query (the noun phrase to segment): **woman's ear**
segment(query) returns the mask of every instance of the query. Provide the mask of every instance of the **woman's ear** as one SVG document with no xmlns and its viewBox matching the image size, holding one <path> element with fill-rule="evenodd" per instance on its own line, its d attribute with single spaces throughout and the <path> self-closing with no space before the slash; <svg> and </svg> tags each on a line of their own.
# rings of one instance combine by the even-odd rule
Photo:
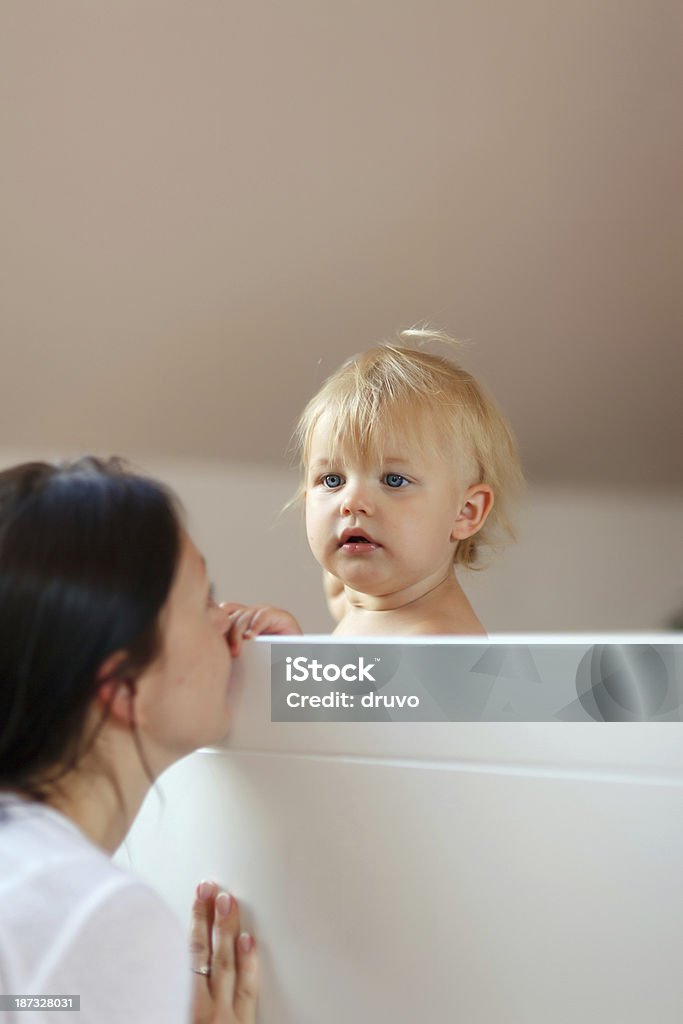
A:
<svg viewBox="0 0 683 1024">
<path fill-rule="evenodd" d="M 136 725 L 134 697 L 136 692 L 135 681 L 131 674 L 126 651 L 116 651 L 102 663 L 97 673 L 97 686 L 96 699 L 104 708 L 108 709 L 108 717 L 128 727 Z"/>
<path fill-rule="evenodd" d="M 494 504 L 494 492 L 490 485 L 480 483 L 467 488 L 460 511 L 456 517 L 451 534 L 451 540 L 463 540 L 469 538 L 482 528 Z"/>
</svg>

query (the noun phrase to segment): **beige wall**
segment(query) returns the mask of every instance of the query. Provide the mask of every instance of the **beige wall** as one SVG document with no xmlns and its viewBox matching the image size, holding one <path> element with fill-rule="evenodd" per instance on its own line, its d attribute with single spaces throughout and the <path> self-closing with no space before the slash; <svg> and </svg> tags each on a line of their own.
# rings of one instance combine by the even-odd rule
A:
<svg viewBox="0 0 683 1024">
<path fill-rule="evenodd" d="M 683 431 L 680 383 L 683 139 L 683 4 L 678 0 L 380 0 L 351 4 L 300 0 L 264 4 L 203 0 L 2 0 L 0 14 L 2 188 L 0 192 L 0 436 L 4 445 L 31 448 L 42 443 L 277 465 L 299 412 L 327 374 L 353 353 L 424 319 L 471 343 L 462 352 L 464 366 L 489 386 L 515 426 L 529 477 L 544 482 L 683 486 L 682 467 L 671 458 L 670 441 Z"/>
<path fill-rule="evenodd" d="M 502 554 L 484 573 L 464 573 L 461 579 L 489 631 L 651 630 L 664 628 L 673 614 L 683 606 L 683 584 L 681 580 L 683 491 L 614 491 L 534 486 L 520 517 L 520 543 Z M 307 633 L 329 632 L 330 624 L 321 594 L 318 568 L 307 548 L 299 511 L 278 512 L 296 489 L 296 475 L 293 471 L 229 465 L 212 461 L 148 459 L 141 468 L 173 485 L 188 510 L 190 526 L 206 556 L 219 595 L 225 599 L 278 604 L 293 610 Z M 36 452 L 0 452 L 0 465 L 35 456 Z"/>
</svg>

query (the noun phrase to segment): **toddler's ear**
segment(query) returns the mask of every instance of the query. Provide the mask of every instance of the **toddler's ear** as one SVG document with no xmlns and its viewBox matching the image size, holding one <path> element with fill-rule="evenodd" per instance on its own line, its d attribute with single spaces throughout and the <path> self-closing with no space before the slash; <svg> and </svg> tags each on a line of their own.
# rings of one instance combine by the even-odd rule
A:
<svg viewBox="0 0 683 1024">
<path fill-rule="evenodd" d="M 489 485 L 481 483 L 471 486 L 465 493 L 462 506 L 455 520 L 451 534 L 451 540 L 464 540 L 473 535 L 481 529 L 493 507 L 494 501 L 494 491 Z"/>
</svg>

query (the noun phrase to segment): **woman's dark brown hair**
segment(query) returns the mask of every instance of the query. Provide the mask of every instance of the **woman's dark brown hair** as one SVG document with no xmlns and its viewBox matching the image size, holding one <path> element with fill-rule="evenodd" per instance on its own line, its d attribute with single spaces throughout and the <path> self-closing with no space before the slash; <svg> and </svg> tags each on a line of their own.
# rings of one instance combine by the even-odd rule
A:
<svg viewBox="0 0 683 1024">
<path fill-rule="evenodd" d="M 181 529 L 177 502 L 160 483 L 130 472 L 121 460 L 86 457 L 74 462 L 55 465 L 37 462 L 19 465 L 0 473 L 0 788 L 18 790 L 40 800 L 47 796 L 47 787 L 76 764 L 93 738 L 84 736 L 87 714 L 99 685 L 98 670 L 109 655 L 123 650 L 127 657 L 116 673 L 134 689 L 135 678 L 160 652 L 159 614 L 171 587 L 179 557 Z"/>
</svg>

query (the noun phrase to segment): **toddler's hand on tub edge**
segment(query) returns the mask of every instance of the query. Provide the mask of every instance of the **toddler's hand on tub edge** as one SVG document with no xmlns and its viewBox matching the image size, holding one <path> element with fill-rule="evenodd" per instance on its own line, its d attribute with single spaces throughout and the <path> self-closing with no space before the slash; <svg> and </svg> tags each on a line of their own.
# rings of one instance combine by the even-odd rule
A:
<svg viewBox="0 0 683 1024">
<path fill-rule="evenodd" d="M 241 652 L 243 641 L 259 635 L 302 635 L 301 627 L 295 618 L 285 610 L 266 605 L 249 606 L 236 603 L 221 603 L 221 608 L 230 613 L 231 623 L 227 636 L 230 651 L 233 656 L 238 656 Z"/>
</svg>

